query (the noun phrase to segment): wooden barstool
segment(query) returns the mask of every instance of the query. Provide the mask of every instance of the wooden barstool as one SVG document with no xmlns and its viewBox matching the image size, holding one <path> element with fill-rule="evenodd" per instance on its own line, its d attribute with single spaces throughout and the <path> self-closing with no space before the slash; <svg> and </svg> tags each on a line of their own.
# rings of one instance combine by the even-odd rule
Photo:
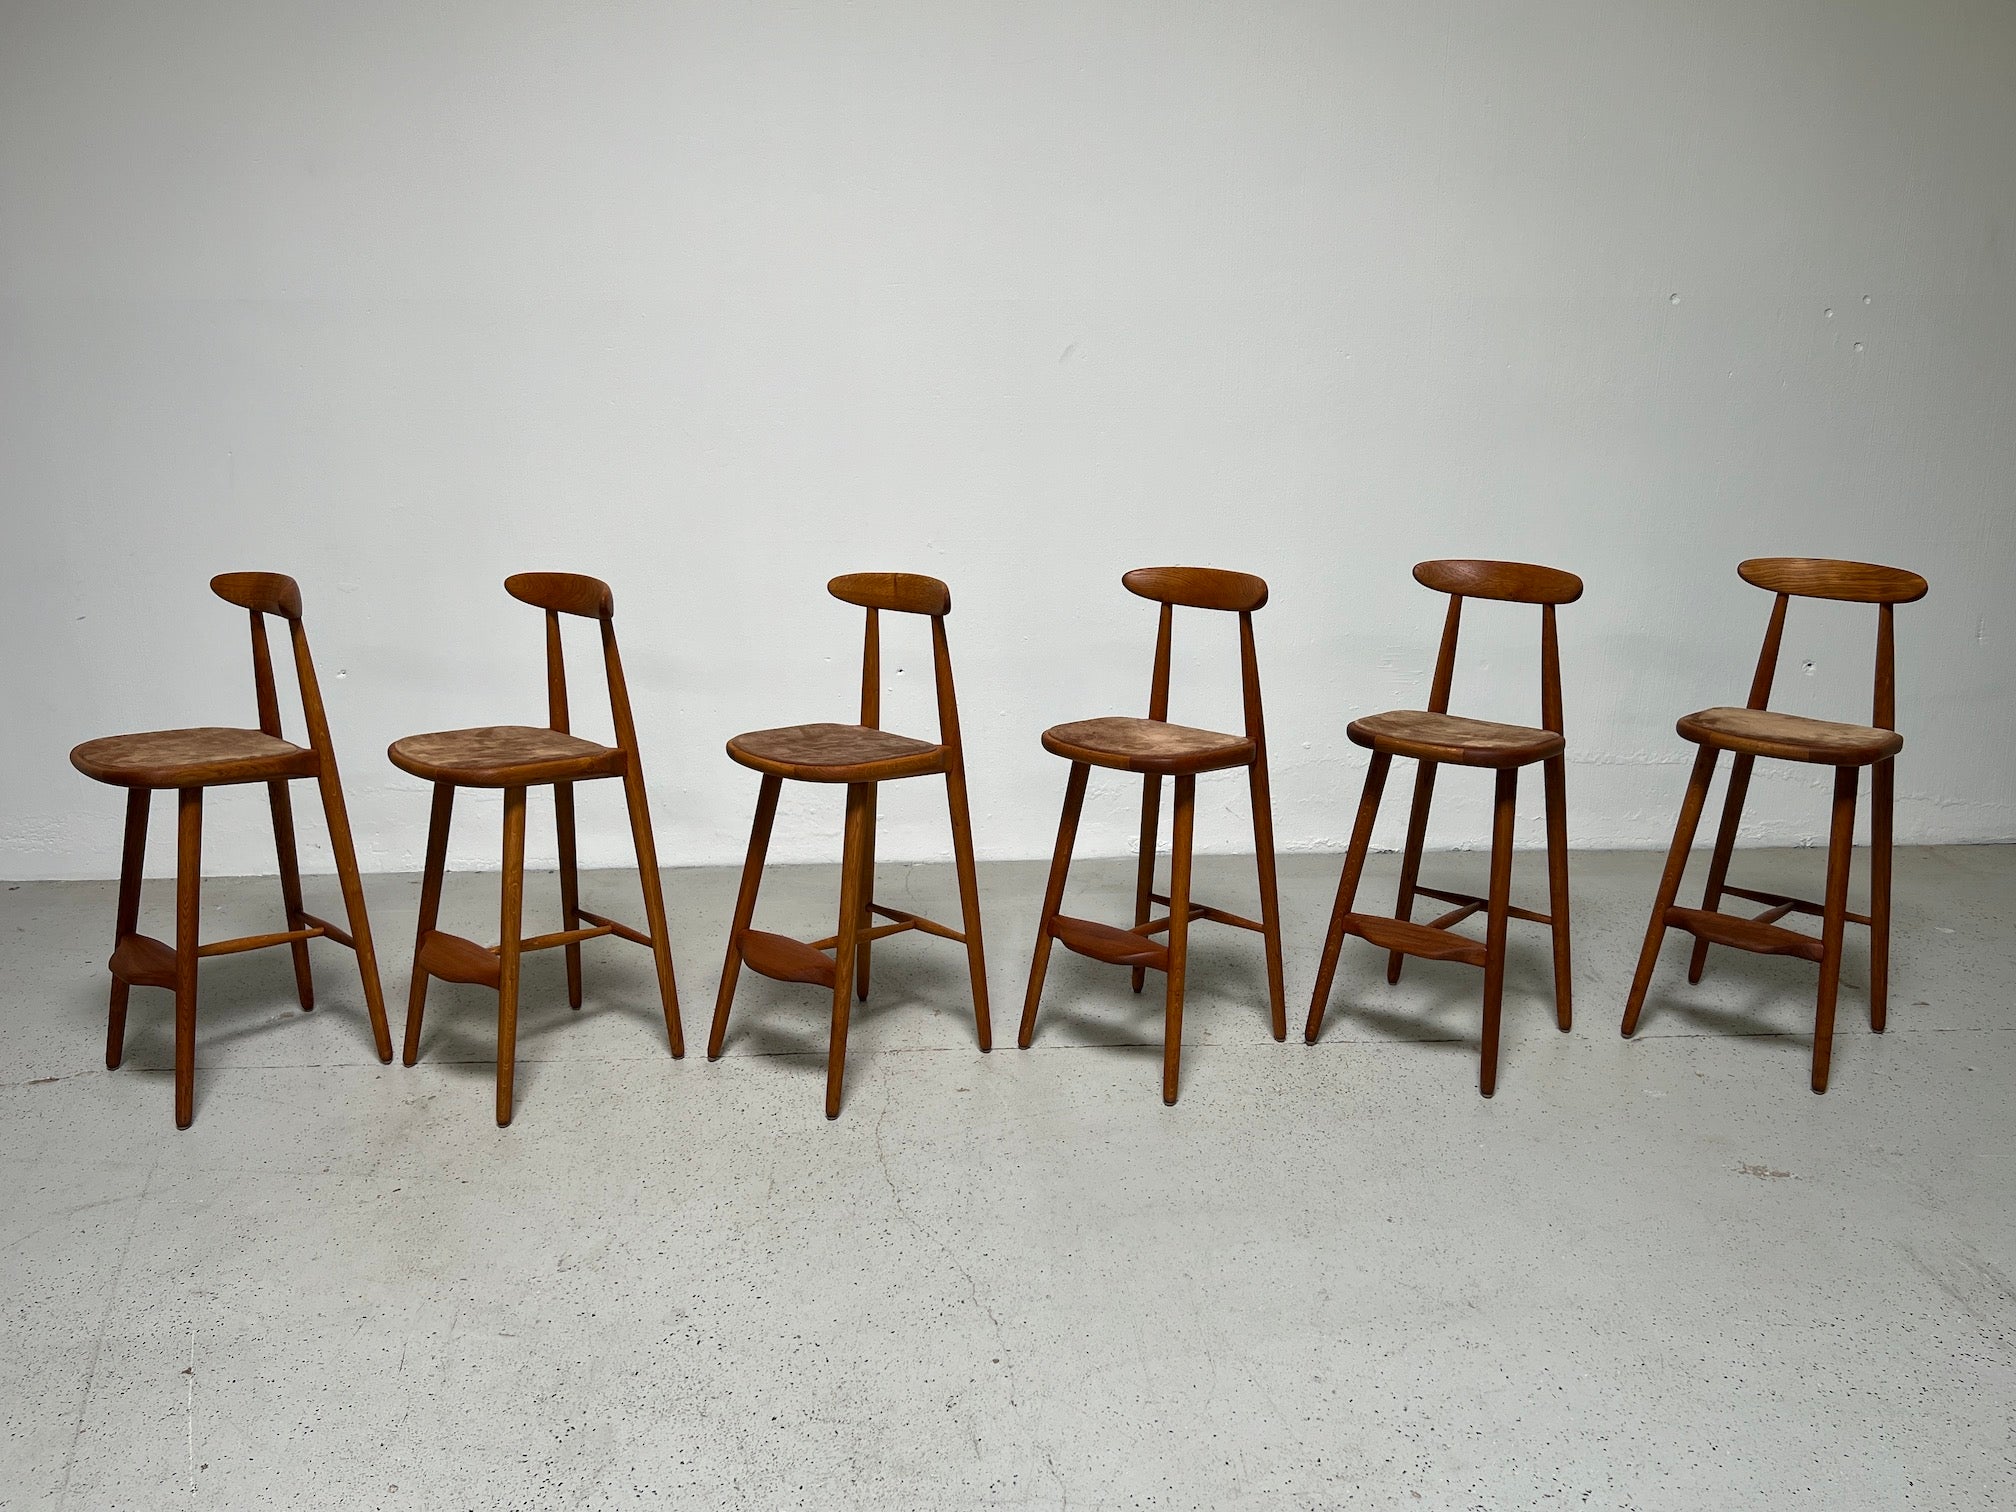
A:
<svg viewBox="0 0 2016 1512">
<path fill-rule="evenodd" d="M 1741 563 L 1737 571 L 1747 582 L 1776 594 L 1746 707 L 1709 709 L 1687 715 L 1677 722 L 1678 735 L 1699 746 L 1622 1022 L 1623 1036 L 1633 1036 L 1667 928 L 1679 928 L 1695 936 L 1687 980 L 1699 983 L 1711 942 L 1759 953 L 1800 957 L 1820 965 L 1810 1086 L 1818 1094 L 1827 1088 L 1845 925 L 1851 921 L 1870 928 L 1869 1010 L 1874 1033 L 1886 1029 L 1895 757 L 1904 743 L 1895 730 L 1894 605 L 1922 599 L 1929 586 L 1917 573 L 1873 564 L 1821 559 L 1759 558 Z M 1728 884 L 1726 877 L 1755 760 L 1760 757 L 1834 767 L 1832 820 L 1823 903 Z M 1872 726 L 1816 720 L 1767 710 L 1789 601 L 1793 596 L 1879 604 Z M 1720 752 L 1733 753 L 1724 807 L 1700 909 L 1674 906 Z M 1871 911 L 1866 915 L 1847 911 L 1847 899 L 1859 771 L 1871 767 Z M 1765 906 L 1765 912 L 1749 918 L 1718 911 L 1724 893 Z M 1822 919 L 1820 937 L 1780 927 L 1777 921 L 1794 912 Z"/>
<path fill-rule="evenodd" d="M 1352 933 L 1389 952 L 1387 981 L 1398 982 L 1405 955 L 1460 962 L 1484 968 L 1479 1091 L 1488 1098 L 1495 1091 L 1507 923 L 1512 917 L 1551 926 L 1558 1028 L 1571 1028 L 1571 979 L 1565 800 L 1565 747 L 1555 607 L 1579 599 L 1584 584 L 1572 573 L 1530 564 L 1474 560 L 1422 562 L 1412 570 L 1417 581 L 1450 597 L 1427 711 L 1394 711 L 1354 720 L 1346 730 L 1351 740 L 1373 752 L 1319 967 L 1304 1040 L 1315 1043 L 1323 1020 L 1343 937 Z M 1512 726 L 1448 714 L 1462 606 L 1465 597 L 1541 605 L 1541 728 Z M 1488 897 L 1420 886 L 1418 875 L 1437 769 L 1443 763 L 1496 771 L 1492 854 Z M 1352 911 L 1390 761 L 1395 756 L 1412 757 L 1418 764 L 1395 913 L 1391 918 Z M 1544 915 L 1509 902 L 1513 831 L 1519 768 L 1543 763 L 1551 910 Z M 1411 921 L 1417 894 L 1453 904 L 1455 908 L 1423 925 Z M 1485 941 L 1456 934 L 1454 926 L 1482 909 L 1488 917 Z"/>
<path fill-rule="evenodd" d="M 720 983 L 708 1048 L 709 1060 L 720 1057 L 741 965 L 773 979 L 822 986 L 833 993 L 825 1112 L 830 1120 L 840 1112 L 850 1006 L 849 987 L 865 1002 L 870 987 L 870 946 L 874 940 L 913 929 L 962 943 L 966 946 L 979 1048 L 991 1050 L 991 1031 L 976 875 L 958 714 L 944 618 L 950 613 L 950 589 L 936 578 L 906 573 L 856 573 L 833 578 L 827 588 L 834 597 L 866 610 L 860 723 L 853 725 L 816 723 L 745 733 L 726 742 L 729 757 L 763 775 Z M 847 785 L 838 926 L 834 935 L 812 943 L 751 928 L 751 923 L 782 783 L 786 780 Z M 939 773 L 945 776 L 964 931 L 873 901 L 877 783 Z M 924 615 L 930 618 L 940 733 L 936 744 L 880 729 L 880 610 Z M 892 922 L 875 926 L 874 915 Z"/>
<path fill-rule="evenodd" d="M 671 1054 L 681 1058 L 684 1046 L 664 905 L 634 723 L 613 625 L 613 595 L 608 585 L 592 577 L 562 573 L 522 573 L 505 580 L 510 595 L 545 611 L 549 726 L 495 726 L 410 736 L 392 743 L 387 756 L 401 769 L 434 785 L 404 1045 L 404 1064 L 416 1064 L 430 977 L 491 987 L 498 992 L 496 1120 L 501 1128 L 512 1121 L 520 957 L 530 951 L 564 947 L 570 1007 L 582 1007 L 581 941 L 613 935 L 652 950 Z M 503 856 L 499 945 L 489 948 L 436 928 L 456 787 L 504 789 Z M 579 906 L 573 784 L 619 777 L 624 786 L 647 922 L 644 933 Z M 598 621 L 616 744 L 606 747 L 570 734 L 560 615 L 564 613 Z M 554 787 L 563 930 L 522 939 L 526 788 Z"/>
<path fill-rule="evenodd" d="M 1131 570 L 1121 579 L 1127 590 L 1161 605 L 1147 719 L 1111 716 L 1055 726 L 1041 736 L 1045 749 L 1072 762 L 1038 930 L 1019 1034 L 1020 1048 L 1030 1046 L 1053 939 L 1081 955 L 1132 968 L 1132 988 L 1140 993 L 1148 968 L 1165 972 L 1164 1103 L 1177 1101 L 1189 922 L 1194 917 L 1258 932 L 1264 937 L 1273 1038 L 1285 1040 L 1285 1002 L 1266 748 L 1252 614 L 1267 603 L 1268 585 L 1257 576 L 1219 569 L 1164 567 Z M 1088 775 L 1091 765 L 1144 775 L 1134 926 L 1128 930 L 1064 915 L 1060 911 Z M 1195 781 L 1199 773 L 1241 768 L 1248 771 L 1262 919 L 1257 921 L 1190 900 Z M 1174 607 L 1178 605 L 1238 614 L 1246 734 L 1241 736 L 1174 724 L 1167 721 Z M 1162 779 L 1174 778 L 1174 827 L 1169 894 L 1153 892 Z M 1168 906 L 1167 917 L 1150 919 L 1156 902 Z M 1152 937 L 1167 931 L 1166 946 Z"/>
<path fill-rule="evenodd" d="M 180 1129 L 193 1122 L 194 1045 L 199 959 L 285 944 L 291 948 L 299 1005 L 306 1012 L 315 1004 L 307 940 L 324 937 L 354 950 L 380 1061 L 391 1061 L 391 1045 L 370 931 L 340 780 L 301 614 L 300 590 L 292 578 L 276 573 L 240 572 L 215 576 L 209 585 L 218 596 L 249 611 L 259 729 L 207 727 L 116 736 L 86 742 L 71 751 L 71 761 L 84 775 L 128 790 L 110 999 L 106 1065 L 116 1069 L 122 1062 L 129 989 L 136 985 L 167 988 L 175 993 L 175 1122 Z M 287 930 L 208 943 L 198 942 L 203 790 L 256 782 L 267 785 Z M 289 783 L 306 777 L 318 781 L 350 930 L 308 913 L 303 905 Z M 178 793 L 178 855 L 175 946 L 136 932 L 151 793 L 164 788 Z M 308 741 L 306 749 L 284 740 L 264 616 L 279 615 L 289 627 Z"/>
</svg>

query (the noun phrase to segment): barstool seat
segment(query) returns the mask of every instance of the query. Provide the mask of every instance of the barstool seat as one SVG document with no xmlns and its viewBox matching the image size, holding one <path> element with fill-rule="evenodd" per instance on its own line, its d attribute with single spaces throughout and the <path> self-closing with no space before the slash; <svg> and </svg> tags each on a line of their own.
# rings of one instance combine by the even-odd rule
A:
<svg viewBox="0 0 2016 1512">
<path fill-rule="evenodd" d="M 105 737 L 82 743 L 71 752 L 72 764 L 81 772 L 99 782 L 133 788 L 168 789 L 195 786 L 217 786 L 315 776 L 320 762 L 315 752 L 259 730 L 222 727 L 196 727 Z"/>
<path fill-rule="evenodd" d="M 1347 726 L 1349 739 L 1364 748 L 1412 759 L 1485 768 L 1525 766 L 1560 755 L 1566 747 L 1563 735 L 1544 729 L 1498 723 L 1428 711 L 1406 710 L 1365 716 Z"/>
<path fill-rule="evenodd" d="M 798 781 L 843 783 L 891 780 L 943 771 L 949 756 L 948 747 L 864 725 L 813 723 L 739 734 L 727 742 L 727 752 L 734 761 L 754 770 Z"/>
<path fill-rule="evenodd" d="M 432 782 L 449 782 L 458 786 L 507 788 L 622 775 L 624 752 L 548 727 L 490 726 L 409 736 L 391 743 L 387 757 L 404 771 Z"/>
<path fill-rule="evenodd" d="M 1895 756 L 1903 748 L 1903 737 L 1894 730 L 1810 718 L 1759 709 L 1720 707 L 1684 715 L 1676 724 L 1677 734 L 1691 742 L 1737 753 L 1828 766 L 1863 766 Z"/>
<path fill-rule="evenodd" d="M 1247 737 L 1150 719 L 1129 717 L 1102 717 L 1053 726 L 1040 737 L 1045 749 L 1068 760 L 1136 773 L 1168 775 L 1191 774 L 1249 765 L 1255 757 L 1255 742 Z"/>
</svg>

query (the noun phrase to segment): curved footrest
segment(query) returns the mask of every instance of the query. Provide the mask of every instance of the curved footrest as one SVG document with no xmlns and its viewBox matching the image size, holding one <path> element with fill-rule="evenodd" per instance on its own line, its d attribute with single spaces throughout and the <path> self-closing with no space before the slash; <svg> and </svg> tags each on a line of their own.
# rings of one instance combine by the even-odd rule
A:
<svg viewBox="0 0 2016 1512">
<path fill-rule="evenodd" d="M 466 938 L 437 930 L 429 933 L 417 953 L 416 966 L 429 975 L 445 980 L 498 988 L 501 976 L 501 961 L 494 952 Z"/>
<path fill-rule="evenodd" d="M 107 964 L 112 975 L 130 985 L 173 989 L 176 984 L 176 950 L 164 942 L 141 934 L 130 934 L 119 940 Z"/>
<path fill-rule="evenodd" d="M 1427 959 L 1455 961 L 1479 967 L 1486 965 L 1487 949 L 1485 944 L 1445 929 L 1402 921 L 1388 917 L 1353 913 L 1346 921 L 1346 929 L 1381 948 Z"/>
<path fill-rule="evenodd" d="M 1169 958 L 1167 946 L 1147 936 L 1089 920 L 1060 915 L 1052 921 L 1051 935 L 1073 952 L 1113 964 L 1167 971 Z"/>
<path fill-rule="evenodd" d="M 1772 924 L 1707 910 L 1670 907 L 1665 916 L 1666 924 L 1686 931 L 1703 940 L 1761 954 L 1788 955 L 1819 962 L 1823 955 L 1823 944 L 1819 938 Z"/>
<path fill-rule="evenodd" d="M 831 989 L 836 981 L 835 958 L 798 939 L 747 928 L 740 937 L 739 944 L 744 964 L 761 975 L 777 980 L 811 984 Z"/>
</svg>

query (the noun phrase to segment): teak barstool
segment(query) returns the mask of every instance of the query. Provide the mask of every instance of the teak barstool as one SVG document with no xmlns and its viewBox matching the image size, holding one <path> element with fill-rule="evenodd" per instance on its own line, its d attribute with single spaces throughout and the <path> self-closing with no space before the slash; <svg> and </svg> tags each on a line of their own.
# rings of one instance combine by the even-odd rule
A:
<svg viewBox="0 0 2016 1512">
<path fill-rule="evenodd" d="M 906 573 L 854 573 L 833 578 L 827 586 L 833 597 L 866 610 L 860 724 L 814 723 L 746 733 L 727 741 L 728 756 L 763 775 L 719 988 L 708 1048 L 710 1061 L 720 1056 L 741 965 L 770 978 L 825 987 L 833 994 L 825 1112 L 830 1120 L 840 1112 L 850 1005 L 848 986 L 865 1002 L 870 987 L 870 947 L 873 940 L 915 929 L 966 945 L 979 1048 L 991 1050 L 991 1032 L 976 876 L 958 713 L 944 620 L 951 610 L 949 588 L 936 578 Z M 836 934 L 812 943 L 751 928 L 751 923 L 782 783 L 787 780 L 847 785 L 838 926 Z M 873 902 L 876 799 L 879 782 L 939 774 L 945 776 L 964 930 Z M 925 615 L 930 619 L 940 733 L 936 744 L 880 729 L 880 610 Z M 875 926 L 874 915 L 892 922 Z"/>
<path fill-rule="evenodd" d="M 1018 1042 L 1025 1050 L 1031 1043 L 1053 938 L 1080 955 L 1132 968 L 1132 990 L 1141 992 L 1148 968 L 1165 972 L 1164 1103 L 1177 1101 L 1189 921 L 1194 917 L 1258 932 L 1264 936 L 1273 1038 L 1285 1040 L 1285 1002 L 1267 760 L 1252 614 L 1267 603 L 1268 587 L 1260 577 L 1227 570 L 1161 566 L 1130 571 L 1121 580 L 1130 592 L 1161 604 L 1147 718 L 1107 717 L 1054 726 L 1041 736 L 1045 749 L 1072 762 L 1034 951 Z M 1061 914 L 1060 910 L 1089 771 L 1092 765 L 1144 775 L 1134 927 L 1123 929 Z M 1262 919 L 1255 921 L 1190 899 L 1195 780 L 1199 773 L 1238 768 L 1248 771 Z M 1174 607 L 1178 605 L 1238 614 L 1246 734 L 1240 736 L 1167 722 Z M 1174 826 L 1169 894 L 1153 892 L 1161 787 L 1164 776 L 1174 778 Z M 1155 902 L 1168 906 L 1167 917 L 1150 919 Z M 1166 930 L 1166 946 L 1152 938 Z"/>
<path fill-rule="evenodd" d="M 652 950 L 671 1053 L 683 1057 L 684 1045 L 662 893 L 634 723 L 614 630 L 612 590 L 596 578 L 564 573 L 522 573 L 505 580 L 510 595 L 545 611 L 549 727 L 495 726 L 408 736 L 391 744 L 387 754 L 395 766 L 434 785 L 403 1054 L 406 1066 L 417 1061 L 429 977 L 492 987 L 498 994 L 496 1122 L 505 1127 L 512 1117 L 520 959 L 525 952 L 564 947 L 570 1007 L 583 1006 L 580 942 L 612 934 Z M 456 787 L 504 789 L 503 856 L 499 944 L 491 949 L 436 928 Z M 579 906 L 573 784 L 619 777 L 624 786 L 647 922 L 645 933 Z M 528 939 L 521 938 L 526 788 L 553 786 L 564 929 Z M 606 746 L 571 735 L 560 618 L 563 613 L 598 621 L 616 745 Z"/>
<path fill-rule="evenodd" d="M 1776 594 L 1746 707 L 1705 709 L 1679 719 L 1676 732 L 1699 747 L 1622 1022 L 1623 1036 L 1633 1036 L 1667 928 L 1679 928 L 1695 936 L 1687 980 L 1699 983 L 1711 942 L 1765 954 L 1796 956 L 1820 964 L 1810 1085 L 1816 1094 L 1826 1091 L 1846 922 L 1870 928 L 1869 1005 L 1873 1032 L 1886 1029 L 1895 757 L 1904 743 L 1895 726 L 1894 605 L 1923 598 L 1929 585 L 1916 573 L 1878 565 L 1821 559 L 1759 558 L 1741 563 L 1737 571 L 1747 582 Z M 1755 759 L 1761 757 L 1834 767 L 1832 822 L 1823 903 L 1731 885 L 1726 878 Z M 1789 601 L 1793 596 L 1879 604 L 1872 726 L 1816 720 L 1767 710 Z M 1734 754 L 1724 807 L 1700 909 L 1674 906 L 1720 752 Z M 1848 912 L 1847 896 L 1860 768 L 1872 771 L 1870 913 Z M 1790 912 L 1821 917 L 1819 938 L 1777 925 Z M 1766 906 L 1752 919 L 1720 911 L 1724 893 Z"/>
<path fill-rule="evenodd" d="M 71 751 L 71 761 L 85 776 L 129 789 L 114 947 L 106 1061 L 110 1069 L 121 1065 L 129 990 L 134 985 L 168 988 L 175 993 L 175 1120 L 180 1129 L 192 1123 L 198 959 L 285 944 L 291 947 L 298 1000 L 304 1012 L 315 1006 L 307 940 L 325 937 L 354 950 L 379 1057 L 389 1063 L 391 1045 L 372 942 L 339 775 L 301 615 L 300 590 L 292 578 L 276 573 L 239 572 L 215 576 L 209 585 L 218 596 L 249 611 L 259 729 L 206 727 L 109 737 L 88 742 Z M 208 787 L 255 783 L 267 784 L 287 930 L 207 943 L 198 942 L 203 791 Z M 350 931 L 303 909 L 289 782 L 312 777 L 319 785 Z M 136 932 L 151 792 L 171 788 L 179 795 L 175 946 Z M 305 749 L 284 740 L 264 615 L 283 617 L 289 627 L 309 746 Z"/>
<path fill-rule="evenodd" d="M 1572 1027 L 1563 719 L 1555 607 L 1579 599 L 1584 585 L 1574 574 L 1544 566 L 1496 561 L 1445 560 L 1420 563 L 1412 570 L 1417 581 L 1450 597 L 1427 711 L 1392 711 L 1355 720 L 1348 727 L 1349 739 L 1373 752 L 1318 971 L 1304 1040 L 1315 1043 L 1323 1020 L 1343 937 L 1352 933 L 1389 952 L 1388 983 L 1398 982 L 1405 955 L 1456 961 L 1484 968 L 1480 1093 L 1489 1098 L 1495 1089 L 1508 917 L 1550 925 L 1558 1027 L 1565 1032 Z M 1541 728 L 1512 726 L 1448 714 L 1463 600 L 1467 597 L 1541 605 Z M 1437 769 L 1442 763 L 1491 769 L 1497 772 L 1488 898 L 1421 886 L 1418 875 Z M 1353 907 L 1389 765 L 1394 756 L 1411 757 L 1419 763 L 1394 917 L 1357 913 Z M 1518 770 L 1543 762 L 1551 912 L 1544 914 L 1511 905 L 1509 895 Z M 1453 904 L 1454 909 L 1422 925 L 1410 919 L 1417 894 Z M 1485 941 L 1456 934 L 1453 927 L 1481 909 L 1488 915 Z"/>
</svg>

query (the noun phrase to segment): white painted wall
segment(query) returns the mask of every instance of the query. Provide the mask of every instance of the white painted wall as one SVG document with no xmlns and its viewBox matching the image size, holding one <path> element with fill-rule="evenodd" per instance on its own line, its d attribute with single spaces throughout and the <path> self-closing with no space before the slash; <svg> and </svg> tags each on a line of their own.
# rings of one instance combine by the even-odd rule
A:
<svg viewBox="0 0 2016 1512">
<path fill-rule="evenodd" d="M 280 568 L 301 579 L 367 867 L 417 867 L 427 800 L 381 753 L 400 733 L 540 715 L 540 620 L 498 586 L 517 568 L 585 569 L 614 583 L 667 864 L 737 859 L 756 783 L 720 751 L 738 729 L 850 715 L 858 618 L 821 591 L 835 571 L 896 566 L 947 578 L 983 855 L 1046 854 L 1065 772 L 1035 738 L 1052 721 L 1143 708 L 1154 610 L 1117 586 L 1125 567 L 1176 560 L 1251 569 L 1275 587 L 1260 623 L 1283 848 L 1340 846 L 1364 763 L 1342 732 L 1353 715 L 1422 701 L 1441 606 L 1406 571 L 1426 555 L 1509 555 L 1579 570 L 1590 591 L 1563 615 L 1574 839 L 1586 847 L 1662 845 L 1685 777 L 1675 715 L 1743 696 L 1768 600 L 1733 574 L 1746 554 L 1844 555 L 1916 567 L 1935 592 L 1901 614 L 1900 838 L 1942 842 L 2015 836 L 2016 8 L 1996 0 L 1912 3 L 909 4 L 0 3 L 0 709 L 0 874 L 98 877 L 116 870 L 119 797 L 68 768 L 72 742 L 124 729 L 252 719 L 242 617 L 203 588 L 218 569 Z M 1822 605 L 1795 618 L 1783 695 L 1808 712 L 1865 718 L 1874 612 Z M 1535 614 L 1478 612 L 1458 710 L 1533 718 Z M 1230 626 L 1198 615 L 1182 623 L 1178 719 L 1233 718 Z M 1819 833 L 1821 785 L 1781 767 L 1755 789 L 1753 837 L 1782 843 Z M 211 868 L 270 870 L 263 805 L 248 791 L 212 803 Z M 946 855 L 939 784 L 888 792 L 885 857 Z M 813 792 L 779 824 L 779 859 L 835 856 L 839 795 Z M 1438 844 L 1482 841 L 1485 781 L 1445 781 Z M 1116 782 L 1095 788 L 1084 848 L 1124 852 L 1135 807 Z M 1242 785 L 1208 780 L 1200 843 L 1244 849 Z M 584 799 L 588 860 L 620 863 L 628 845 L 614 789 Z M 890 716 L 924 726 L 923 660 L 911 657 Z M 495 864 L 489 820 L 458 830 L 460 861 Z"/>
</svg>

